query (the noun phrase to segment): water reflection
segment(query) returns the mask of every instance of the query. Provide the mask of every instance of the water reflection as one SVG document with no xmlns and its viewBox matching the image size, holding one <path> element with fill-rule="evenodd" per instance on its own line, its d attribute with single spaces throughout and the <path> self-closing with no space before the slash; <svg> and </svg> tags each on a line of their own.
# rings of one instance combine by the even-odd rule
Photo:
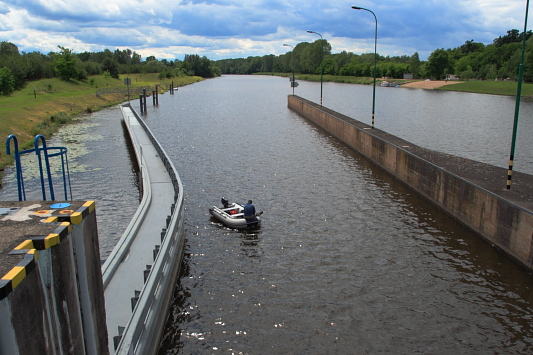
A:
<svg viewBox="0 0 533 355">
<path fill-rule="evenodd" d="M 528 353 L 533 349 L 533 332 L 529 325 L 533 302 L 529 291 L 533 284 L 531 276 L 478 237 L 327 134 L 286 109 L 285 78 L 225 77 L 189 87 L 161 105 L 147 120 L 178 168 L 187 193 L 187 254 L 160 352 L 164 354 L 213 352 L 272 353 L 476 353 L 499 352 Z M 257 208 L 265 211 L 260 233 L 250 235 L 222 228 L 210 220 L 206 209 L 223 195 L 242 200 L 253 198 Z M 333 108 L 345 114 L 354 103 L 350 102 L 347 108 Z M 333 86 L 340 93 L 347 86 Z"/>
<path fill-rule="evenodd" d="M 287 95 L 293 92 L 285 78 L 233 76 L 215 79 L 182 88 L 177 95 L 161 95 L 159 108 L 149 107 L 145 119 L 179 171 L 185 189 L 186 251 L 161 347 L 160 354 L 182 354 L 219 352 L 246 353 L 491 353 L 531 353 L 533 348 L 531 276 L 472 233 L 324 132 L 287 109 Z M 413 141 L 419 139 L 491 160 L 499 137 L 492 136 L 505 129 L 507 98 L 465 95 L 379 87 L 376 126 Z M 104 140 L 73 139 L 84 143 L 90 153 L 73 160 L 88 168 L 74 178 L 75 198 L 96 199 L 102 251 L 111 250 L 138 205 L 137 173 L 124 139 L 120 112 L 115 108 L 90 116 L 87 134 Z M 241 201 L 251 198 L 264 213 L 261 229 L 252 233 L 230 230 L 211 220 L 207 210 L 222 196 Z M 324 89 L 324 105 L 363 121 L 370 118 L 369 104 L 370 87 L 327 83 Z M 295 93 L 318 103 L 316 84 L 301 82 Z M 525 104 L 522 129 L 527 132 L 531 103 Z M 472 144 L 472 129 L 488 135 Z M 0 194 L 17 193 L 8 186 Z M 491 121 L 503 127 L 488 130 Z M 476 104 L 483 114 L 476 117 Z M 475 122 L 480 127 L 466 128 Z M 412 135 L 413 139 L 392 130 Z M 485 106 L 492 112 L 489 118 Z"/>
</svg>

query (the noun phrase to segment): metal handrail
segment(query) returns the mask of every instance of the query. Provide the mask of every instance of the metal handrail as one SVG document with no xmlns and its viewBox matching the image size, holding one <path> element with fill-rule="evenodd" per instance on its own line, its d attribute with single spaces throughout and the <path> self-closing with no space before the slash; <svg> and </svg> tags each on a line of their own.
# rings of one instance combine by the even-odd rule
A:
<svg viewBox="0 0 533 355">
<path fill-rule="evenodd" d="M 6 141 L 6 153 L 11 155 L 11 141 L 13 141 L 14 149 L 14 154 L 16 172 L 18 195 L 19 201 L 26 201 L 26 195 L 21 161 L 20 158 L 23 154 L 35 153 L 38 157 L 40 181 L 42 192 L 42 197 L 46 202 L 46 190 L 44 178 L 42 158 L 41 152 L 44 156 L 46 173 L 49 187 L 51 200 L 55 200 L 54 190 L 49 157 L 61 156 L 61 163 L 65 201 L 68 200 L 67 185 L 67 180 L 70 194 L 70 199 L 72 199 L 72 193 L 69 168 L 68 163 L 67 147 L 47 147 L 45 138 L 40 134 L 35 137 L 34 142 L 34 148 L 22 151 L 19 151 L 18 145 L 18 141 L 15 135 L 11 134 Z M 59 152 L 49 154 L 49 151 L 53 151 L 56 150 Z M 39 141 L 42 141 L 42 147 L 39 147 Z"/>
<path fill-rule="evenodd" d="M 15 135 L 11 134 L 6 141 L 6 152 L 9 156 L 11 154 L 10 147 L 10 143 L 12 139 L 14 143 L 14 156 L 16 168 L 17 185 L 19 202 L 27 199 L 26 198 L 22 173 L 19 150 L 18 145 L 18 141 Z"/>
</svg>

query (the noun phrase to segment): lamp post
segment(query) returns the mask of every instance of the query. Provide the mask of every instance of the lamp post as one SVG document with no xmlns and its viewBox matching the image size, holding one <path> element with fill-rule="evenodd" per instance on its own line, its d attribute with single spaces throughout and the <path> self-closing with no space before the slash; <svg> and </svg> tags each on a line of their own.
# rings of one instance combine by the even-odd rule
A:
<svg viewBox="0 0 533 355">
<path fill-rule="evenodd" d="M 321 85 L 320 102 L 320 106 L 322 106 L 322 102 L 323 84 L 323 66 L 324 48 L 324 44 L 322 43 L 321 42 L 322 48 L 321 54 L 322 52 L 320 67 L 321 65 L 321 75 L 320 79 Z M 313 33 L 319 35 L 322 41 L 323 38 L 321 34 L 317 32 L 308 30 L 307 32 L 309 33 Z"/>
<path fill-rule="evenodd" d="M 292 48 L 291 55 L 291 60 L 292 76 L 291 83 L 293 94 L 294 96 L 295 79 L 294 72 L 294 68 L 293 55 L 294 47 L 292 46 L 293 45 L 283 44 L 283 46 L 287 46 Z"/>
<path fill-rule="evenodd" d="M 529 4 L 529 0 L 527 0 L 526 5 L 524 27 L 522 45 L 521 56 L 521 60 L 519 66 L 517 90 L 515 108 L 514 120 L 512 138 L 511 149 L 509 162 L 507 186 L 508 191 L 511 187 L 512 172 L 514 163 L 514 156 L 515 150 L 519 111 L 520 106 L 521 92 L 523 72 L 524 56 L 526 43 L 526 35 L 527 23 Z"/>
<path fill-rule="evenodd" d="M 374 62 L 373 83 L 373 92 L 372 113 L 372 129 L 374 129 L 375 109 L 375 102 L 376 80 L 376 74 L 377 52 L 377 18 L 373 11 L 370 10 L 365 8 L 354 6 L 352 6 L 352 9 L 359 10 L 364 10 L 370 12 L 374 16 L 375 20 L 375 29 L 374 58 Z"/>
</svg>

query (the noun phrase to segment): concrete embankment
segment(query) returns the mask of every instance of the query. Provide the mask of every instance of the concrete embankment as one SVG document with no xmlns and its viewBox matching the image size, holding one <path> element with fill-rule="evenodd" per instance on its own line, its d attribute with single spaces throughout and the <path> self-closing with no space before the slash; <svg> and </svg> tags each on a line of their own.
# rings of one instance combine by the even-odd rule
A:
<svg viewBox="0 0 533 355">
<path fill-rule="evenodd" d="M 333 111 L 297 96 L 291 95 L 287 98 L 289 108 L 305 117 L 355 150 L 402 182 L 504 252 L 529 270 L 533 270 L 533 176 L 514 172 L 511 191 L 506 189 L 507 170 L 505 169 L 434 151 L 420 147 L 378 129 L 373 129 L 369 126 L 342 114 Z"/>
<path fill-rule="evenodd" d="M 66 202 L 48 201 L 0 201 L 0 317 L 0 354 L 108 354 L 105 309 L 94 201 L 70 201 Z"/>
</svg>

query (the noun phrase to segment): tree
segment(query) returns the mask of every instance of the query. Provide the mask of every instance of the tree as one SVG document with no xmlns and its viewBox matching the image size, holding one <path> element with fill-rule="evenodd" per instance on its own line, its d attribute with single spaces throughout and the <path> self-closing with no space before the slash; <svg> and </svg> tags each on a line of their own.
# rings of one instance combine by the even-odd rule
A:
<svg viewBox="0 0 533 355">
<path fill-rule="evenodd" d="M 10 69 L 6 67 L 4 67 L 0 69 L 0 92 L 4 95 L 8 95 L 12 93 L 15 89 L 15 79 Z"/>
<path fill-rule="evenodd" d="M 323 62 L 327 56 L 331 53 L 331 45 L 324 39 L 319 39 L 314 42 L 309 48 L 309 54 L 311 57 L 311 61 L 315 67 L 313 71 L 317 74 L 321 73 Z"/>
<path fill-rule="evenodd" d="M 485 46 L 482 43 L 474 42 L 474 40 L 468 40 L 459 48 L 461 53 L 466 55 L 472 52 L 482 52 Z"/>
<path fill-rule="evenodd" d="M 420 74 L 420 67 L 421 63 L 418 52 L 415 52 L 409 59 L 409 66 L 411 71 L 415 77 L 418 77 Z"/>
<path fill-rule="evenodd" d="M 494 44 L 498 47 L 503 46 L 503 45 L 515 42 L 520 42 L 520 33 L 517 29 L 513 29 L 508 31 L 507 30 L 507 35 L 503 36 L 504 37 L 501 36 L 493 41 Z"/>
<path fill-rule="evenodd" d="M 325 58 L 322 63 L 323 67 L 323 73 L 327 75 L 333 75 L 337 74 L 336 62 L 335 61 L 333 57 L 329 56 L 330 57 Z"/>
<path fill-rule="evenodd" d="M 0 56 L 18 56 L 20 55 L 18 49 L 18 47 L 14 44 L 6 41 L 2 41 L 1 43 L 0 41 Z"/>
<path fill-rule="evenodd" d="M 61 79 L 66 80 L 77 77 L 77 71 L 76 66 L 77 60 L 76 56 L 71 52 L 73 51 L 62 46 L 58 46 L 61 50 L 59 54 L 56 55 L 55 60 L 55 68 L 57 73 Z"/>
<path fill-rule="evenodd" d="M 450 64 L 448 54 L 444 49 L 438 49 L 431 53 L 428 59 L 428 64 L 427 68 L 429 75 L 433 78 L 438 80 L 443 79 L 446 71 L 446 69 L 450 70 Z"/>
<path fill-rule="evenodd" d="M 103 70 L 109 72 L 111 77 L 117 79 L 119 78 L 119 63 L 115 60 L 109 57 L 107 57 L 103 62 Z"/>
<path fill-rule="evenodd" d="M 201 57 L 198 55 L 187 55 L 186 53 L 183 63 L 183 67 L 188 69 L 195 75 L 203 77 L 214 77 L 220 74 L 220 70 L 212 64 L 210 60 L 205 56 Z M 252 65 L 257 65 L 257 61 L 253 62 L 253 58 L 249 58 Z"/>
</svg>

